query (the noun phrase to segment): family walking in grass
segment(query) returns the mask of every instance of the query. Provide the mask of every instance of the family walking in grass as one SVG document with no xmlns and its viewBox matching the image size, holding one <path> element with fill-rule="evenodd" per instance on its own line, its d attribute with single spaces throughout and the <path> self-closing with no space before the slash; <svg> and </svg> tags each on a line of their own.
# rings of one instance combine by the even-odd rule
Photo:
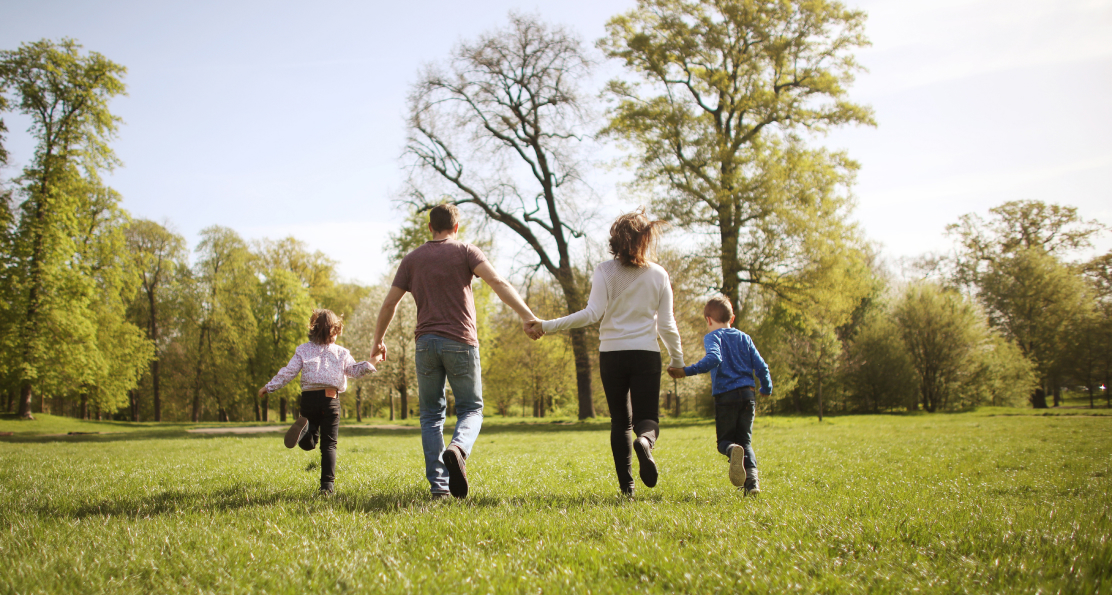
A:
<svg viewBox="0 0 1112 595">
<path fill-rule="evenodd" d="M 347 380 L 375 371 L 374 365 L 388 357 L 384 337 L 402 297 L 412 292 L 417 308 L 415 358 L 425 470 L 433 498 L 466 497 L 469 491 L 467 463 L 483 423 L 482 383 L 472 279 L 477 276 L 490 285 L 500 299 L 520 316 L 524 331 L 534 340 L 550 333 L 599 323 L 600 373 L 611 417 L 610 441 L 620 491 L 630 498 L 635 493 L 632 456 L 637 455 L 640 479 L 647 488 L 657 486 L 660 472 L 652 453 L 659 438 L 659 391 L 663 364 L 657 337 L 663 341 L 669 357 L 668 372 L 673 378 L 711 372 L 718 451 L 729 459 L 729 480 L 747 494 L 760 493 L 752 436 L 757 380 L 761 394 L 770 395 L 772 386 L 768 368 L 748 335 L 731 327 L 735 317 L 729 299 L 713 297 L 703 309 L 709 332 L 704 338 L 705 358 L 685 368 L 668 272 L 653 261 L 656 244 L 665 222 L 651 220 L 641 211 L 620 215 L 610 228 L 609 250 L 614 257 L 595 268 L 587 308 L 555 320 L 539 320 L 513 287 L 496 272 L 479 248 L 458 240 L 459 212 L 455 205 L 443 204 L 430 210 L 428 226 L 433 238 L 404 257 L 378 315 L 370 362 L 355 362 L 348 350 L 334 343 L 344 327 L 338 316 L 327 310 L 315 310 L 310 321 L 310 342 L 299 346 L 291 360 L 259 393 L 274 392 L 302 373 L 301 415 L 285 435 L 286 448 L 321 449 L 321 493 L 332 494 L 340 413 L 338 394 L 345 390 Z M 445 382 L 451 385 L 455 398 L 457 421 L 451 441 L 445 449 L 443 429 L 447 412 Z"/>
</svg>

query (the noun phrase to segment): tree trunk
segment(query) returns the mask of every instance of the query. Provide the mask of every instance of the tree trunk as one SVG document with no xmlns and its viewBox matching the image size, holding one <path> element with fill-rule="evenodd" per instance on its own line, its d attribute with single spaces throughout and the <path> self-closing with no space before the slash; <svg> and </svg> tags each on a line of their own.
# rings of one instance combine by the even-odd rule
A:
<svg viewBox="0 0 1112 595">
<path fill-rule="evenodd" d="M 154 294 L 155 290 L 153 286 L 148 292 L 148 296 L 150 312 L 150 317 L 148 329 L 148 338 L 154 343 L 156 351 L 154 359 L 151 360 L 150 366 L 152 382 L 152 396 L 154 412 L 154 421 L 161 422 L 160 380 L 160 372 L 159 361 L 161 354 L 158 348 L 158 333 L 156 299 Z"/>
<path fill-rule="evenodd" d="M 817 390 L 818 412 L 818 420 L 821 422 L 823 418 L 823 412 L 822 389 L 822 378 L 821 374 L 817 376 Z"/>
<path fill-rule="evenodd" d="M 732 306 L 736 312 L 740 310 L 739 278 L 740 266 L 738 262 L 738 229 L 735 223 L 734 206 L 730 200 L 723 200 L 722 205 L 718 212 L 718 216 L 720 239 L 720 264 L 722 276 L 721 292 L 729 299 Z M 734 323 L 736 329 L 742 322 L 742 316 L 736 316 Z"/>
<path fill-rule="evenodd" d="M 355 410 L 357 423 L 362 423 L 362 396 L 361 398 L 362 386 L 356 387 L 356 391 Z"/>
<path fill-rule="evenodd" d="M 23 419 L 34 419 L 31 411 L 32 391 L 32 387 L 30 381 L 24 381 L 21 387 L 21 391 L 19 405 L 19 417 Z"/>
<path fill-rule="evenodd" d="M 1036 389 L 1031 398 L 1031 401 L 1034 409 L 1044 409 L 1048 408 L 1046 400 L 1046 394 L 1043 388 L 1041 387 Z"/>
<path fill-rule="evenodd" d="M 253 395 L 253 406 L 255 417 L 255 421 L 262 421 L 262 416 L 261 414 L 260 401 L 257 393 Z"/>
<path fill-rule="evenodd" d="M 400 416 L 402 420 L 408 419 L 409 410 L 408 409 L 408 395 L 407 384 L 404 380 L 404 375 L 402 381 L 398 383 L 397 389 L 399 393 Z"/>
<path fill-rule="evenodd" d="M 582 420 L 595 417 L 591 381 L 591 368 L 590 355 L 587 342 L 586 329 L 582 328 L 570 329 L 570 335 L 575 363 L 578 400 L 578 419 Z"/>
<path fill-rule="evenodd" d="M 286 422 L 287 414 L 287 400 L 284 396 L 280 400 L 280 421 L 284 423 Z"/>
<path fill-rule="evenodd" d="M 394 396 L 392 390 L 388 390 L 389 396 L 390 411 L 389 418 L 391 421 L 395 421 L 395 415 Z"/>
<path fill-rule="evenodd" d="M 138 422 L 138 399 L 135 390 L 129 390 L 128 393 L 131 412 L 131 422 Z"/>
</svg>

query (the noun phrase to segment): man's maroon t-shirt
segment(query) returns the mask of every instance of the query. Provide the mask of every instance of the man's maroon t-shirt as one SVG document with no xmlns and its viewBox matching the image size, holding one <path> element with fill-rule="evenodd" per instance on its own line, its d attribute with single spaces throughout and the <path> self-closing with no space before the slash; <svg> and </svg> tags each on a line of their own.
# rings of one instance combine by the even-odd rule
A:
<svg viewBox="0 0 1112 595">
<path fill-rule="evenodd" d="M 415 335 L 432 334 L 478 347 L 476 315 L 471 284 L 475 269 L 486 260 L 485 255 L 475 246 L 452 239 L 427 242 L 404 257 L 395 276 L 392 285 L 413 294 L 417 308 L 417 320 Z"/>
</svg>

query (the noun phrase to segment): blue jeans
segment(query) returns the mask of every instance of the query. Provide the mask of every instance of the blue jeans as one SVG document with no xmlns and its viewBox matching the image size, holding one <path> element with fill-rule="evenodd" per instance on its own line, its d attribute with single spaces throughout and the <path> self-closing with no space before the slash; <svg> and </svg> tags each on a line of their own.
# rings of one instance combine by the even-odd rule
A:
<svg viewBox="0 0 1112 595">
<path fill-rule="evenodd" d="M 427 479 L 433 493 L 448 493 L 448 473 L 442 459 L 444 449 L 443 430 L 447 409 L 445 391 L 445 379 L 450 385 L 454 394 L 457 423 L 451 443 L 460 447 L 467 458 L 481 429 L 483 404 L 479 348 L 431 334 L 425 334 L 416 339 L 416 360 L 421 432 Z"/>
<path fill-rule="evenodd" d="M 715 406 L 716 428 L 718 451 L 728 457 L 730 446 L 739 445 L 744 449 L 744 467 L 748 469 L 757 467 L 755 454 L 751 445 L 753 421 L 755 414 L 755 392 L 752 387 L 745 387 L 713 395 Z"/>
</svg>

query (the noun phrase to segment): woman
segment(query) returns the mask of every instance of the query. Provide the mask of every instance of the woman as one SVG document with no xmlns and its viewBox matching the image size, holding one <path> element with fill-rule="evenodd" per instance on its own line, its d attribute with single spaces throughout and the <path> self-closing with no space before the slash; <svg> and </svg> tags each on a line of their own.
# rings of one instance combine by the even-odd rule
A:
<svg viewBox="0 0 1112 595">
<path fill-rule="evenodd" d="M 600 372 L 611 416 L 611 443 L 619 485 L 623 494 L 632 497 L 634 490 L 631 462 L 631 449 L 638 454 L 641 481 L 648 487 L 656 486 L 659 473 L 651 453 L 659 434 L 659 394 L 662 363 L 656 335 L 662 338 L 670 355 L 670 368 L 683 366 L 681 343 L 673 312 L 673 298 L 668 272 L 651 261 L 659 235 L 666 224 L 662 221 L 650 221 L 642 210 L 619 216 L 611 226 L 609 245 L 614 259 L 602 263 L 595 269 L 588 303 L 585 309 L 562 318 L 540 322 L 544 333 L 588 326 L 600 320 Z"/>
</svg>

